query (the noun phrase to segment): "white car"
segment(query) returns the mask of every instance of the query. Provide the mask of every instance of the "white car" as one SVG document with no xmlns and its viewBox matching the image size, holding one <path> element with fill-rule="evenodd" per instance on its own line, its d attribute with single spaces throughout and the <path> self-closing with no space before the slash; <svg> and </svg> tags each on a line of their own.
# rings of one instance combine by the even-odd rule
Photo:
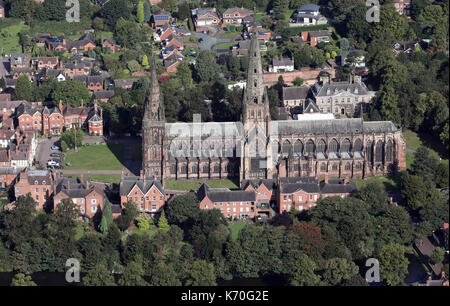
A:
<svg viewBox="0 0 450 306">
<path fill-rule="evenodd" d="M 59 166 L 59 163 L 53 160 L 49 160 L 47 164 L 49 166 Z"/>
</svg>

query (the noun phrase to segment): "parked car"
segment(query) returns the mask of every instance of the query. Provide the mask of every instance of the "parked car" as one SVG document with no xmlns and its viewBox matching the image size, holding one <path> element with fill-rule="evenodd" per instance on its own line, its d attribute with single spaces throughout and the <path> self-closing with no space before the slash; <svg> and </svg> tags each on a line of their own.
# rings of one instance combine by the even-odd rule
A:
<svg viewBox="0 0 450 306">
<path fill-rule="evenodd" d="M 68 166 L 71 166 L 71 163 L 70 162 L 66 162 L 67 167 Z"/>
<path fill-rule="evenodd" d="M 208 32 L 205 30 L 202 31 L 203 34 L 207 34 Z"/>
<path fill-rule="evenodd" d="M 58 153 L 51 153 L 50 156 L 53 157 L 60 157 L 60 154 Z"/>
<path fill-rule="evenodd" d="M 50 148 L 53 150 L 60 150 L 60 147 L 59 147 L 55 145 L 54 145 Z"/>
<path fill-rule="evenodd" d="M 201 39 L 200 37 L 198 40 L 199 43 L 203 41 L 202 37 Z"/>
<path fill-rule="evenodd" d="M 59 163 L 53 160 L 49 160 L 47 164 L 47 166 L 59 166 Z"/>
</svg>

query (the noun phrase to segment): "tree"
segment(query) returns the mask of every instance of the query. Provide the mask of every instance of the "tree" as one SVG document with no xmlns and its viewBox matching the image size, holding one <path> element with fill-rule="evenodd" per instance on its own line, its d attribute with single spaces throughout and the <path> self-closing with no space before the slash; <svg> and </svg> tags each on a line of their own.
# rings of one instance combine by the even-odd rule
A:
<svg viewBox="0 0 450 306">
<path fill-rule="evenodd" d="M 417 21 L 420 14 L 424 11 L 425 7 L 429 6 L 431 4 L 429 0 L 416 0 L 411 2 L 411 15 L 413 18 L 413 19 Z"/>
<path fill-rule="evenodd" d="M 421 177 L 425 179 L 434 181 L 435 176 L 435 172 L 439 162 L 433 155 L 432 157 L 430 150 L 424 146 L 420 146 L 416 151 L 414 156 L 414 160 L 411 166 L 411 174 Z"/>
<path fill-rule="evenodd" d="M 421 208 L 428 201 L 433 201 L 439 198 L 439 194 L 436 190 L 433 182 L 426 180 L 424 181 L 421 177 L 407 174 L 402 177 L 401 182 L 401 195 L 405 200 L 410 209 L 415 210 L 415 211 Z"/>
<path fill-rule="evenodd" d="M 89 286 L 116 286 L 113 275 L 107 269 L 105 265 L 103 264 L 99 264 L 92 269 L 88 271 L 86 275 L 82 278 L 84 285 Z"/>
<path fill-rule="evenodd" d="M 185 20 L 190 17 L 190 11 L 189 4 L 185 2 L 178 4 L 178 10 L 177 14 L 179 19 L 181 20 Z"/>
<path fill-rule="evenodd" d="M 142 1 L 140 1 L 137 6 L 137 11 L 136 15 L 139 22 L 142 23 L 145 21 L 144 10 L 144 5 Z"/>
<path fill-rule="evenodd" d="M 114 38 L 116 39 L 117 43 L 126 48 L 134 49 L 142 38 L 138 26 L 135 22 L 127 20 L 121 17 L 115 25 Z"/>
<path fill-rule="evenodd" d="M 372 181 L 361 187 L 357 191 L 355 195 L 358 198 L 370 205 L 370 210 L 371 214 L 376 215 L 380 215 L 386 210 L 388 201 L 388 195 L 383 184 L 378 181 Z"/>
<path fill-rule="evenodd" d="M 144 21 L 148 23 L 151 19 L 151 11 L 149 1 L 144 1 L 144 6 L 143 4 L 144 12 Z"/>
<path fill-rule="evenodd" d="M 444 223 L 449 223 L 449 206 L 447 201 L 443 199 L 437 199 L 433 201 L 427 201 L 424 205 L 419 212 L 422 223 L 428 222 L 431 228 L 429 232 L 438 228 Z"/>
<path fill-rule="evenodd" d="M 167 219 L 166 219 L 164 210 L 162 210 L 161 215 L 158 221 L 158 228 L 162 230 L 168 230 L 170 229 L 170 225 L 168 223 Z"/>
<path fill-rule="evenodd" d="M 308 256 L 311 258 L 318 258 L 322 253 L 325 247 L 326 243 L 321 233 L 321 229 L 313 224 L 307 222 L 301 221 L 289 227 L 288 231 L 290 231 L 299 238 L 300 246 L 301 250 Z"/>
<path fill-rule="evenodd" d="M 112 0 L 106 3 L 100 10 L 100 15 L 105 21 L 108 26 L 113 29 L 117 22 L 120 18 L 129 19 L 130 15 L 131 15 L 131 11 L 128 6 L 128 0 Z"/>
<path fill-rule="evenodd" d="M 217 75 L 220 70 L 216 62 L 214 54 L 210 51 L 208 50 L 204 50 L 199 53 L 197 60 L 196 69 L 198 77 L 201 82 L 208 82 L 216 78 Z"/>
<path fill-rule="evenodd" d="M 439 247 L 436 247 L 433 251 L 431 255 L 430 256 L 430 260 L 435 264 L 441 263 L 444 259 L 445 252 L 443 248 Z"/>
<path fill-rule="evenodd" d="M 348 39 L 344 37 L 344 39 L 343 37 L 340 41 L 340 46 L 341 50 L 346 51 L 344 50 L 348 50 L 350 46 L 349 43 Z"/>
<path fill-rule="evenodd" d="M 190 267 L 187 272 L 188 274 L 187 279 L 185 283 L 186 286 L 217 286 L 215 273 L 213 264 L 208 262 L 204 260 L 196 260 Z"/>
<path fill-rule="evenodd" d="M 274 0 L 273 2 L 274 18 L 277 20 L 283 20 L 285 19 L 285 15 L 288 9 L 289 1 L 287 0 Z"/>
<path fill-rule="evenodd" d="M 190 219 L 197 220 L 200 213 L 199 203 L 197 197 L 192 194 L 188 194 L 182 195 L 177 196 L 171 201 L 167 203 L 167 217 L 170 224 L 175 224 L 183 228 L 183 224 Z"/>
<path fill-rule="evenodd" d="M 124 204 L 124 213 L 119 217 L 118 224 L 122 231 L 126 230 L 130 226 L 131 222 L 135 219 L 138 214 L 137 208 L 135 204 L 131 201 L 129 201 Z"/>
<path fill-rule="evenodd" d="M 153 286 L 181 286 L 181 282 L 177 274 L 174 269 L 173 264 L 169 263 L 167 263 L 159 262 L 152 270 L 152 275 L 150 284 Z"/>
<path fill-rule="evenodd" d="M 103 234 L 107 234 L 108 229 L 111 223 L 113 223 L 114 218 L 113 218 L 111 205 L 107 198 L 106 200 L 105 198 L 103 205 L 102 217 L 100 225 L 100 230 L 101 230 Z"/>
<path fill-rule="evenodd" d="M 21 74 L 18 78 L 16 84 L 15 90 L 14 92 L 17 100 L 24 100 L 29 101 L 31 100 L 32 90 L 32 86 L 30 81 L 27 75 L 23 74 Z"/>
<path fill-rule="evenodd" d="M 315 262 L 306 255 L 302 254 L 296 261 L 291 271 L 289 271 L 289 284 L 292 286 L 313 286 L 318 285 L 320 281 L 320 277 L 314 273 L 316 266 Z"/>
<path fill-rule="evenodd" d="M 145 212 L 142 212 L 138 222 L 138 227 L 140 230 L 145 231 L 150 229 L 150 223 L 148 218 Z"/>
<path fill-rule="evenodd" d="M 144 54 L 142 60 L 141 64 L 143 64 L 141 65 L 147 69 L 149 69 L 150 65 L 149 67 L 149 63 L 148 58 L 146 54 Z"/>
<path fill-rule="evenodd" d="M 328 284 L 334 286 L 342 283 L 342 281 L 347 280 L 351 278 L 358 273 L 358 267 L 353 262 L 343 258 L 332 258 L 325 263 L 325 271 L 323 274 L 323 280 Z"/>
<path fill-rule="evenodd" d="M 68 80 L 66 81 L 58 82 L 54 91 L 51 96 L 52 96 L 53 101 L 57 101 L 57 102 L 61 101 L 63 104 L 67 104 L 71 106 L 81 106 L 81 101 L 90 101 L 91 96 L 90 92 L 85 85 L 81 82 L 77 80 Z"/>
<path fill-rule="evenodd" d="M 29 275 L 25 276 L 25 275 L 21 273 L 17 273 L 19 274 L 14 275 L 13 280 L 12 278 L 11 286 L 37 286 L 36 284 Z"/>
<path fill-rule="evenodd" d="M 402 283 L 408 272 L 408 267 L 409 263 L 408 259 L 404 255 L 405 251 L 403 246 L 399 244 L 394 243 L 390 243 L 382 247 L 379 257 L 380 267 L 380 276 L 388 285 L 395 286 Z"/>
<path fill-rule="evenodd" d="M 192 87 L 192 83 L 193 81 L 192 77 L 192 73 L 191 69 L 186 61 L 182 61 L 177 67 L 177 76 L 180 80 L 184 88 L 188 88 Z"/>
<path fill-rule="evenodd" d="M 144 270 L 142 267 L 142 265 L 135 262 L 129 262 L 125 268 L 123 272 L 123 273 L 117 283 L 121 286 L 147 286 L 148 284 L 143 278 L 144 274 Z"/>
<path fill-rule="evenodd" d="M 293 82 L 294 86 L 302 86 L 304 82 L 304 80 L 302 78 L 298 77 L 296 77 Z"/>
</svg>

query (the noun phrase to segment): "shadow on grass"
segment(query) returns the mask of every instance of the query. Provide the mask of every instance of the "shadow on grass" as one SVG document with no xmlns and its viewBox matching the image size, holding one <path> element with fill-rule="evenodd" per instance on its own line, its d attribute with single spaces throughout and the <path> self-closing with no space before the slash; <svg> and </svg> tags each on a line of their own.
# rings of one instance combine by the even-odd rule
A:
<svg viewBox="0 0 450 306">
<path fill-rule="evenodd" d="M 448 151 L 443 144 L 435 139 L 436 138 L 431 137 L 431 135 L 423 133 L 418 133 L 418 136 L 422 142 L 423 145 L 435 151 L 436 151 L 440 158 L 444 159 L 448 159 L 449 157 L 449 153 Z"/>
</svg>

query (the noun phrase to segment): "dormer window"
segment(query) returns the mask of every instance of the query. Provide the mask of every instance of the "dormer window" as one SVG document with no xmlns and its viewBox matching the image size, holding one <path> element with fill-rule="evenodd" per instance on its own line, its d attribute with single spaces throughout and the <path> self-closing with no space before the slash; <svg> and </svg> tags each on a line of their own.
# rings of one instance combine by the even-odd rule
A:
<svg viewBox="0 0 450 306">
<path fill-rule="evenodd" d="M 45 185 L 46 183 L 45 179 L 44 181 L 43 179 L 42 184 Z"/>
<path fill-rule="evenodd" d="M 37 185 L 38 183 L 37 179 L 36 181 L 35 179 L 34 184 Z"/>
</svg>

